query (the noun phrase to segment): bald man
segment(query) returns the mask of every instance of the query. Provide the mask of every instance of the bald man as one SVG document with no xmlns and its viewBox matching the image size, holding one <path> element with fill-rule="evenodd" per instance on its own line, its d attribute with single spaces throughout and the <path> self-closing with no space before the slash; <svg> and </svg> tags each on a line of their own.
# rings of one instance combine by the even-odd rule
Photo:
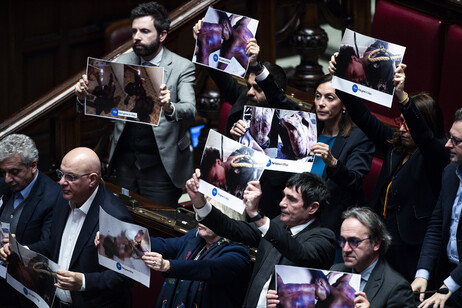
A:
<svg viewBox="0 0 462 308">
<path fill-rule="evenodd" d="M 50 239 L 44 243 L 30 245 L 29 249 L 43 254 L 58 264 L 60 269 L 57 273 L 57 289 L 54 307 L 130 307 L 130 288 L 131 284 L 129 279 L 103 267 L 98 264 L 97 250 L 94 245 L 93 241 L 99 228 L 99 210 L 100 206 L 108 213 L 118 219 L 128 222 L 132 222 L 131 216 L 127 209 L 101 182 L 101 166 L 98 156 L 90 148 L 76 148 L 67 153 L 62 161 L 60 169 L 56 170 L 63 193 L 63 198 L 68 201 L 56 204 L 52 223 Z"/>
</svg>

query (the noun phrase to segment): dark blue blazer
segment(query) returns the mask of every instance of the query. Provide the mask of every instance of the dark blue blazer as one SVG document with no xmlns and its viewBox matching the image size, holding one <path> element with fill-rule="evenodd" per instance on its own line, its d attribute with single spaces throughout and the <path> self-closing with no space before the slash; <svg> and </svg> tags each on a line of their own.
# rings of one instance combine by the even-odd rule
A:
<svg viewBox="0 0 462 308">
<path fill-rule="evenodd" d="M 248 251 L 242 245 L 224 240 L 220 240 L 210 247 L 207 251 L 202 253 L 198 260 L 193 260 L 200 249 L 206 244 L 202 237 L 196 236 L 197 229 L 193 229 L 183 236 L 178 238 L 151 238 L 152 251 L 162 254 L 163 258 L 171 262 L 170 272 L 166 276 L 167 280 L 157 302 L 157 307 L 164 307 L 161 302 L 166 298 L 170 299 L 167 307 L 175 307 L 171 301 L 172 293 L 178 294 L 175 300 L 182 300 L 187 307 L 197 307 L 192 304 L 196 303 L 198 307 L 228 307 L 232 308 L 241 306 L 247 288 L 251 265 Z"/>
<path fill-rule="evenodd" d="M 375 190 L 370 202 L 370 207 L 382 216 L 383 208 L 380 198 L 393 175 L 390 195 L 396 207 L 397 229 L 402 240 L 408 245 L 420 245 L 423 241 L 424 236 L 431 214 L 436 203 L 441 186 L 441 175 L 444 168 L 449 163 L 449 155 L 444 146 L 444 142 L 435 136 L 414 104 L 411 98 L 405 106 L 399 105 L 400 109 L 405 119 L 417 148 L 406 163 L 398 170 L 405 154 L 394 150 L 388 140 L 392 138 L 395 130 L 385 125 L 372 115 L 361 99 L 356 98 L 341 91 L 335 91 L 346 107 L 354 122 L 368 137 L 375 145 L 377 150 L 385 154 L 382 167 Z"/>
<path fill-rule="evenodd" d="M 107 189 L 100 184 L 99 189 L 90 207 L 75 246 L 69 268 L 70 271 L 79 272 L 85 274 L 86 291 L 71 291 L 73 303 L 73 307 L 99 307 L 103 306 L 116 307 L 129 307 L 131 299 L 130 288 L 130 279 L 98 264 L 98 258 L 97 249 L 94 244 L 95 235 L 99 228 L 99 208 L 100 206 L 109 214 L 120 220 L 127 222 L 132 222 L 133 220 L 126 206 Z M 58 262 L 62 234 L 69 214 L 70 209 L 68 201 L 64 200 L 56 205 L 54 213 L 50 239 L 48 241 L 28 246 L 32 250 L 41 253 L 55 262 Z"/>
<path fill-rule="evenodd" d="M 329 229 L 320 227 L 320 221 L 316 220 L 296 235 L 293 238 L 287 231 L 285 224 L 281 222 L 279 216 L 271 220 L 270 228 L 264 237 L 254 223 L 232 220 L 214 207 L 210 214 L 205 217 L 201 222 L 219 235 L 252 247 L 257 247 L 257 253 L 254 267 L 244 306 L 247 307 L 256 307 L 259 297 L 264 285 L 272 274 L 274 279 L 274 266 L 278 264 L 298 266 L 322 269 L 328 269 L 332 265 L 335 253 L 335 248 L 336 242 L 334 233 Z"/>
<path fill-rule="evenodd" d="M 62 195 L 62 191 L 59 185 L 40 171 L 38 177 L 28 196 L 24 201 L 24 207 L 20 216 L 15 234 L 18 242 L 23 245 L 28 245 L 43 240 L 49 239 L 52 222 L 53 209 L 55 205 L 63 200 Z M 6 203 L 13 194 L 3 179 L 0 183 L 0 197 L 2 195 L 3 205 L 0 209 L 0 213 L 2 212 Z"/>
<path fill-rule="evenodd" d="M 457 191 L 460 183 L 459 179 L 456 174 L 456 170 L 460 165 L 452 163 L 445 168 L 442 178 L 442 189 L 437 203 L 434 210 L 426 233 L 417 267 L 419 269 L 426 269 L 431 272 L 434 270 L 435 277 L 432 279 L 436 287 L 440 287 L 445 279 L 450 275 L 457 284 L 462 285 L 462 265 L 460 262 L 462 259 L 462 228 L 460 222 L 457 231 L 457 245 L 459 257 L 459 265 L 455 265 L 449 261 L 447 253 L 447 247 L 449 240 L 449 235 L 451 223 L 452 210 Z"/>
</svg>

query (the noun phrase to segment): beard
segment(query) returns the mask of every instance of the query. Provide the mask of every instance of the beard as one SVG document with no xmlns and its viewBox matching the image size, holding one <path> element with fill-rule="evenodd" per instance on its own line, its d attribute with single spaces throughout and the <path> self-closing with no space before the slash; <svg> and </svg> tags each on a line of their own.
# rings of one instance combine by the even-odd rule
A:
<svg viewBox="0 0 462 308">
<path fill-rule="evenodd" d="M 136 55 L 140 57 L 145 57 L 150 56 L 157 52 L 160 46 L 160 38 L 158 35 L 157 38 L 152 44 L 146 45 L 139 42 L 134 43 L 132 47 L 133 50 Z M 135 48 L 139 46 L 141 48 Z"/>
</svg>

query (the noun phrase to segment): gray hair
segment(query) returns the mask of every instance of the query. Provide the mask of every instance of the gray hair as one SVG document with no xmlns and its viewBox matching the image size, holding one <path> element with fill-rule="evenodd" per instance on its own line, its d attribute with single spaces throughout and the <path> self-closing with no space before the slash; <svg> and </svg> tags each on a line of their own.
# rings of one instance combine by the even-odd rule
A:
<svg viewBox="0 0 462 308">
<path fill-rule="evenodd" d="M 457 122 L 462 121 L 462 108 L 458 108 L 460 109 L 456 110 L 454 118 L 454 122 Z"/>
<path fill-rule="evenodd" d="M 34 161 L 38 162 L 39 158 L 39 153 L 37 149 L 34 141 L 29 137 L 25 135 L 21 134 L 11 134 L 6 137 L 0 141 L 0 162 L 8 158 L 15 156 L 21 156 L 22 162 L 26 165 L 30 165 Z"/>
<path fill-rule="evenodd" d="M 365 207 L 354 207 L 346 210 L 342 215 L 342 219 L 345 220 L 349 218 L 353 218 L 357 219 L 360 223 L 369 228 L 370 232 L 369 236 L 371 242 L 378 242 L 378 240 L 381 240 L 381 244 L 379 249 L 379 253 L 382 257 L 385 254 L 391 242 L 391 237 L 385 225 L 377 213 L 375 213 L 372 209 Z"/>
</svg>

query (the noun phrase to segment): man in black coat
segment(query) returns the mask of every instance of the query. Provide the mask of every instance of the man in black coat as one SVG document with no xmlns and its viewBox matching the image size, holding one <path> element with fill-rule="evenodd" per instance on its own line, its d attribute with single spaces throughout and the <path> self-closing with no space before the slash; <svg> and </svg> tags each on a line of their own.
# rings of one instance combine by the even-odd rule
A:
<svg viewBox="0 0 462 308">
<path fill-rule="evenodd" d="M 462 300 L 462 293 L 460 287 L 462 283 L 462 229 L 459 222 L 462 206 L 462 186 L 460 185 L 462 176 L 462 109 L 458 109 L 455 114 L 455 120 L 449 132 L 446 147 L 450 152 L 451 163 L 444 169 L 440 195 L 432 215 L 425 237 L 417 266 L 416 278 L 412 283 L 413 290 L 421 292 L 426 291 L 431 272 L 434 276 L 432 280 L 432 288 L 446 288 L 450 290 L 447 294 L 437 292 L 423 303 L 423 307 L 431 306 L 431 304 L 444 306 L 446 302 L 452 306 L 459 307 Z M 420 300 L 425 299 L 422 293 Z"/>
<path fill-rule="evenodd" d="M 284 196 L 280 204 L 281 210 L 281 215 L 271 220 L 259 213 L 258 206 L 261 194 L 260 184 L 256 181 L 249 182 L 248 186 L 244 193 L 244 201 L 246 205 L 246 213 L 250 218 L 249 222 L 237 221 L 226 216 L 206 202 L 204 196 L 198 192 L 200 171 L 196 170 L 193 178 L 187 181 L 186 188 L 193 202 L 198 220 L 219 235 L 242 243 L 258 249 L 254 268 L 244 304 L 245 307 L 259 307 L 266 303 L 266 294 L 269 288 L 274 286 L 274 270 L 276 264 L 291 265 L 325 269 L 329 268 L 333 261 L 335 246 L 335 237 L 332 231 L 321 227 L 318 217 L 328 198 L 328 192 L 324 182 L 319 176 L 308 173 L 296 174 L 289 179 L 284 190 Z"/>
</svg>

